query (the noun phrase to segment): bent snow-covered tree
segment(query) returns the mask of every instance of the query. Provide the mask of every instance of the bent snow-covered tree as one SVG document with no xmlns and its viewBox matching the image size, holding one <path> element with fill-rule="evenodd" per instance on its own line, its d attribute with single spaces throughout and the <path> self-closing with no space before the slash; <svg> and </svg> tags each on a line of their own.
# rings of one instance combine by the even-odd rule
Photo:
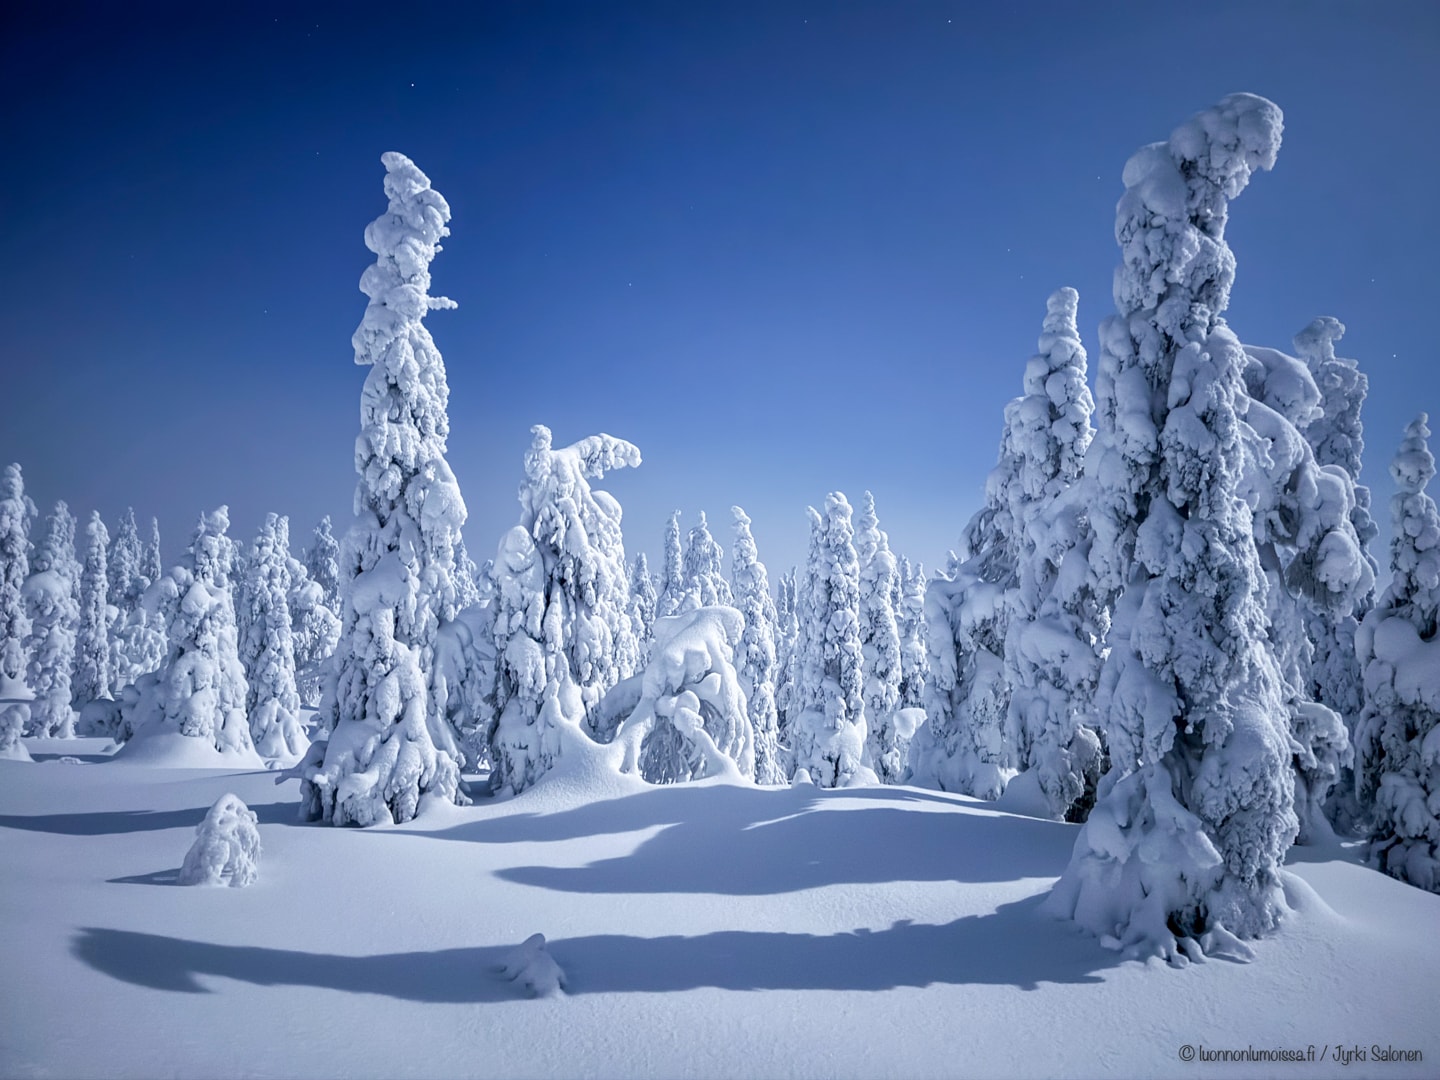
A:
<svg viewBox="0 0 1440 1080">
<path fill-rule="evenodd" d="M 338 824 L 404 822 L 417 815 L 423 795 L 459 803 L 460 750 L 451 727 L 433 706 L 427 681 L 438 624 L 455 613 L 454 545 L 466 516 L 465 504 L 446 458 L 448 388 L 443 360 L 422 320 L 432 310 L 456 307 L 451 299 L 430 296 L 430 265 L 448 231 L 450 208 L 422 171 L 401 153 L 383 154 L 388 209 L 365 228 L 365 243 L 378 258 L 361 276 L 360 287 L 370 300 L 353 340 L 356 364 L 369 367 L 361 397 L 361 429 L 355 445 L 355 518 L 344 544 L 341 633 L 320 713 L 333 727 L 323 752 L 311 751 L 302 783 L 302 814 Z"/>
<path fill-rule="evenodd" d="M 1118 311 L 1101 326 L 1102 358 L 1097 386 L 1097 433 L 1086 460 L 1094 481 L 1091 521 L 1097 536 L 1088 560 L 1102 592 L 1118 597 L 1097 699 L 1113 765 L 1047 906 L 1117 947 L 1177 962 L 1204 949 L 1246 949 L 1236 940 L 1272 931 L 1286 910 L 1278 873 L 1297 830 L 1288 723 L 1278 667 L 1266 633 L 1265 588 L 1244 489 L 1244 350 L 1223 319 L 1236 264 L 1224 238 L 1229 205 L 1257 170 L 1272 168 L 1281 142 L 1282 112 L 1266 99 L 1237 93 L 1178 127 L 1168 141 L 1147 146 L 1127 161 L 1115 227 L 1124 258 L 1113 287 Z"/>
<path fill-rule="evenodd" d="M 599 705 L 606 691 L 634 672 L 621 666 L 620 657 L 635 655 L 628 606 L 627 569 L 621 529 L 622 508 L 612 496 L 589 485 L 613 469 L 641 464 L 640 451 L 632 444 L 603 433 L 555 450 L 549 428 L 536 424 L 525 460 L 525 479 L 520 488 L 521 521 L 501 539 L 493 570 L 499 591 L 494 626 L 496 662 L 493 722 L 489 736 L 492 790 L 519 794 L 551 769 L 569 736 L 581 736 L 581 724 L 602 742 L 614 736 Z"/>
<path fill-rule="evenodd" d="M 1356 779 L 1361 805 L 1373 805 L 1372 860 L 1388 874 L 1430 891 L 1440 892 L 1440 724 L 1440 512 L 1425 489 L 1437 470 L 1428 446 L 1428 417 L 1423 413 L 1406 428 L 1405 438 L 1389 470 L 1398 490 L 1392 500 L 1391 581 L 1377 605 L 1366 618 L 1357 637 L 1358 653 L 1364 672 L 1366 702 L 1356 730 Z"/>
<path fill-rule="evenodd" d="M 1019 769 L 1033 773 L 1052 816 L 1082 820 L 1093 800 L 1102 760 L 1102 747 L 1093 715 L 1093 697 L 1109 615 L 1095 605 L 1086 567 L 1090 539 L 1084 492 L 1074 487 L 1081 481 L 1085 453 L 1092 439 L 1093 400 L 1086 384 L 1087 357 L 1076 326 L 1078 292 L 1065 287 L 1050 295 L 1037 353 L 1025 367 L 1024 396 L 1016 402 L 1008 436 L 1019 466 L 1009 490 L 1010 517 L 1015 526 L 1017 573 L 1003 655 L 1011 691 L 1007 715 L 1008 733 Z"/>
</svg>

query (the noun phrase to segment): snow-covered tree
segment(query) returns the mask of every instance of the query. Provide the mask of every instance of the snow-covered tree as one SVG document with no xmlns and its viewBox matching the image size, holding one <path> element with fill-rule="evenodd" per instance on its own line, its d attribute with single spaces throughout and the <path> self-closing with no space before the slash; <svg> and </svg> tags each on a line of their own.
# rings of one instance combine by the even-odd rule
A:
<svg viewBox="0 0 1440 1080">
<path fill-rule="evenodd" d="M 1109 613 L 1097 608 L 1084 568 L 1090 540 L 1084 492 L 1072 490 L 1081 478 L 1084 456 L 1092 438 L 1093 401 L 1086 383 L 1087 357 L 1076 326 L 1078 292 L 1064 287 L 1050 296 L 1037 352 L 1026 366 L 1023 397 L 1016 403 L 1008 437 L 1019 467 L 1008 493 L 1011 519 L 1015 524 L 1017 575 L 1004 647 L 1006 671 L 1011 690 L 1007 716 L 1008 734 L 1018 768 L 1032 773 L 1053 817 L 1082 820 L 1093 800 L 1104 753 L 1093 715 L 1093 698 Z"/>
<path fill-rule="evenodd" d="M 811 539 L 805 581 L 798 595 L 800 632 L 797 644 L 796 715 L 789 728 L 796 770 L 805 769 L 815 784 L 832 788 L 876 779 L 873 771 L 862 762 L 867 738 L 859 617 L 860 567 L 853 540 L 852 509 L 842 492 L 827 495 L 824 517 L 810 507 Z"/>
<path fill-rule="evenodd" d="M 456 574 L 456 608 L 462 610 L 480 602 L 480 591 L 478 581 L 479 569 L 469 555 L 462 536 L 456 540 L 455 554 Z"/>
<path fill-rule="evenodd" d="M 114 535 L 107 556 L 107 600 L 116 609 L 120 619 L 126 618 L 138 606 L 141 596 L 152 581 L 142 571 L 143 548 L 139 536 L 133 508 L 127 508 Z"/>
<path fill-rule="evenodd" d="M 642 772 L 642 747 L 661 719 L 674 731 L 682 748 L 680 769 L 670 780 L 679 781 L 723 775 L 753 778 L 756 767 L 751 723 L 733 659 L 745 632 L 744 618 L 736 609 L 724 606 L 695 608 L 672 617 L 657 618 L 652 658 L 641 678 L 639 702 L 620 725 L 615 741 L 623 750 L 621 772 Z"/>
<path fill-rule="evenodd" d="M 160 536 L 158 518 L 152 517 L 151 537 L 149 542 L 143 550 L 140 568 L 142 576 L 152 583 L 158 581 L 164 572 L 161 553 Z"/>
<path fill-rule="evenodd" d="M 111 697 L 112 679 L 110 668 L 111 652 L 109 626 L 107 560 L 108 532 L 98 511 L 94 511 L 85 529 L 85 555 L 80 574 L 75 663 L 71 688 L 73 701 L 77 708 L 92 700 Z"/>
<path fill-rule="evenodd" d="M 795 691 L 797 646 L 799 634 L 797 606 L 797 570 L 793 567 L 781 575 L 777 588 L 776 615 L 776 686 L 775 695 L 778 723 L 778 738 L 786 768 L 787 777 L 793 770 L 793 756 L 789 753 L 791 742 L 788 733 L 789 721 L 799 713 Z"/>
<path fill-rule="evenodd" d="M 732 591 L 723 571 L 724 550 L 709 532 L 706 512 L 701 510 L 698 523 L 689 530 L 682 568 L 685 594 L 680 610 L 688 610 L 702 606 L 733 606 L 734 602 Z"/>
<path fill-rule="evenodd" d="M 1358 656 L 1364 672 L 1365 704 L 1354 735 L 1357 752 L 1355 771 L 1360 803 L 1373 806 L 1371 858 L 1385 872 L 1429 891 L 1440 892 L 1440 722 L 1440 512 L 1425 489 L 1437 470 L 1429 445 L 1428 415 L 1422 413 L 1410 425 L 1389 470 L 1397 489 L 1392 499 L 1391 581 L 1375 607 L 1366 617 L 1357 636 Z"/>
<path fill-rule="evenodd" d="M 187 852 L 177 877 L 177 884 L 243 887 L 253 884 L 258 877 L 258 861 L 262 850 L 258 829 L 258 816 L 235 794 L 225 794 L 214 803 L 196 830 L 196 838 Z"/>
<path fill-rule="evenodd" d="M 912 567 L 907 558 L 901 557 L 897 578 L 898 598 L 895 605 L 897 632 L 900 642 L 901 674 L 899 708 L 924 708 L 923 694 L 929 671 L 925 632 L 924 609 L 925 576 L 923 563 Z"/>
<path fill-rule="evenodd" d="M 34 505 L 24 493 L 22 472 L 19 464 L 9 464 L 0 475 L 0 678 L 17 681 L 24 676 L 26 665 L 25 641 L 31 629 L 22 592 L 30 570 L 29 551 L 29 524 L 34 515 Z"/>
<path fill-rule="evenodd" d="M 1168 141 L 1145 146 L 1126 163 L 1115 232 L 1124 257 L 1113 286 L 1118 312 L 1102 324 L 1096 437 L 1086 457 L 1094 541 L 1087 560 L 1101 597 L 1117 596 L 1097 701 L 1113 765 L 1047 907 L 1121 949 L 1167 957 L 1177 964 L 1205 949 L 1245 949 L 1237 940 L 1272 931 L 1286 909 L 1278 871 L 1297 830 L 1289 732 L 1281 676 L 1267 636 L 1265 591 L 1245 489 L 1245 351 L 1222 319 L 1236 264 L 1224 238 L 1229 202 L 1243 190 L 1255 170 L 1272 167 L 1281 142 L 1281 110 L 1264 98 L 1237 93 L 1176 128 Z"/>
<path fill-rule="evenodd" d="M 896 722 L 902 676 L 899 636 L 894 605 L 898 578 L 897 565 L 885 532 L 880 529 L 872 493 L 865 490 L 854 539 L 859 565 L 859 631 L 862 654 L 863 693 L 868 731 L 866 751 L 868 763 L 883 783 L 898 783 L 905 770 L 909 743 Z"/>
<path fill-rule="evenodd" d="M 247 678 L 246 710 L 252 739 L 258 753 L 269 762 L 291 765 L 303 755 L 309 745 L 300 721 L 300 701 L 296 683 L 296 660 L 289 602 L 293 585 L 288 547 L 288 522 L 277 514 L 269 513 L 258 531 L 246 562 L 246 582 L 241 592 L 248 610 L 239 653 Z"/>
<path fill-rule="evenodd" d="M 361 430 L 356 442 L 355 518 L 344 545 L 341 634 L 320 710 L 332 728 L 320 765 L 312 752 L 302 785 L 303 812 L 335 824 L 405 822 L 417 815 L 423 795 L 458 803 L 461 754 L 456 737 L 429 694 L 428 673 L 439 624 L 456 613 L 455 545 L 467 511 L 446 457 L 448 389 L 443 359 L 423 321 L 429 311 L 456 307 L 451 299 L 430 296 L 430 264 L 448 232 L 449 206 L 422 171 L 401 153 L 383 154 L 388 209 L 365 228 L 365 245 L 378 256 L 359 281 L 370 302 L 352 340 L 357 364 L 369 367 L 361 398 Z"/>
<path fill-rule="evenodd" d="M 46 537 L 30 561 L 31 573 L 22 590 L 30 629 L 24 645 L 28 660 L 25 679 L 34 696 L 30 718 L 32 733 L 43 736 L 74 737 L 76 715 L 72 707 L 71 685 L 79 618 L 77 564 L 75 556 L 75 522 L 63 500 L 58 502 L 47 519 Z"/>
<path fill-rule="evenodd" d="M 675 510 L 667 522 L 663 548 L 663 564 L 659 582 L 656 612 L 656 617 L 666 617 L 678 612 L 684 602 L 686 593 L 679 525 L 680 510 Z"/>
<path fill-rule="evenodd" d="M 619 658 L 634 653 L 619 502 L 589 484 L 610 470 L 640 465 L 640 451 L 632 444 L 604 434 L 589 437 L 565 448 L 553 449 L 550 429 L 536 424 L 525 460 L 525 479 L 520 488 L 521 520 L 501 541 L 494 566 L 499 590 L 495 620 L 496 688 L 493 697 L 496 719 L 489 736 L 492 790 L 520 793 L 550 770 L 568 735 L 583 725 L 602 742 L 614 734 L 596 727 L 601 699 L 617 682 L 634 674 L 620 665 Z"/>
<path fill-rule="evenodd" d="M 314 527 L 312 542 L 305 550 L 304 560 L 308 577 L 320 588 L 322 602 L 332 611 L 338 612 L 340 608 L 339 546 L 332 532 L 331 516 L 327 515 Z"/>
<path fill-rule="evenodd" d="M 780 784 L 787 780 L 780 756 L 774 689 L 776 664 L 775 634 L 777 615 L 765 565 L 758 558 L 758 551 L 751 529 L 751 520 L 741 507 L 732 508 L 735 534 L 732 561 L 734 604 L 744 619 L 743 631 L 735 650 L 741 688 L 745 695 L 749 722 L 753 730 L 755 780 L 762 784 Z"/>
<path fill-rule="evenodd" d="M 654 580 L 648 569 L 648 559 L 643 551 L 636 555 L 631 567 L 629 612 L 632 629 L 637 642 L 640 670 L 648 662 L 657 610 L 658 598 Z"/>
<path fill-rule="evenodd" d="M 223 506 L 201 516 L 186 556 L 148 589 L 143 605 L 154 612 L 170 612 L 169 650 L 159 670 L 142 677 L 126 695 L 126 722 L 137 738 L 175 734 L 193 738 L 241 760 L 255 760 L 245 709 L 247 686 L 239 654 L 231 575 L 234 559 L 234 543 L 228 538 L 228 508 Z"/>
</svg>

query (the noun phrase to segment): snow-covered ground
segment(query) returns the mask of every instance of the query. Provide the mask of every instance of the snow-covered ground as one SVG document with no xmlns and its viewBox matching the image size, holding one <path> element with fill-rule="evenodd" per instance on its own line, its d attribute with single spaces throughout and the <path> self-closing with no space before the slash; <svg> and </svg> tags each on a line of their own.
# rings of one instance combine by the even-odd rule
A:
<svg viewBox="0 0 1440 1080">
<path fill-rule="evenodd" d="M 1440 898 L 1358 866 L 1341 851 L 1292 861 L 1288 892 L 1295 913 L 1248 965 L 1215 960 L 1181 970 L 1124 960 L 1036 908 L 1071 853 L 1075 827 L 1004 812 L 974 800 L 906 787 L 764 789 L 717 780 L 655 788 L 628 777 L 562 774 L 516 799 L 428 809 L 410 826 L 349 829 L 296 824 L 296 784 L 263 772 L 172 768 L 108 758 L 105 740 L 28 740 L 34 763 L 0 760 L 0 1074 L 7 1076 L 786 1076 L 1335 1075 L 1434 1076 L 1440 1056 L 1434 1004 L 1440 983 Z M 177 871 L 209 806 L 231 792 L 257 813 L 263 846 L 258 883 L 246 888 L 177 887 Z M 1207 1064 L 1181 1060 L 1181 1049 L 1322 1048 L 1364 1047 L 1369 1062 Z M 500 969 L 537 932 L 566 976 L 565 993 L 535 998 Z M 1372 1045 L 1422 1050 L 1420 1063 L 1374 1062 Z"/>
</svg>

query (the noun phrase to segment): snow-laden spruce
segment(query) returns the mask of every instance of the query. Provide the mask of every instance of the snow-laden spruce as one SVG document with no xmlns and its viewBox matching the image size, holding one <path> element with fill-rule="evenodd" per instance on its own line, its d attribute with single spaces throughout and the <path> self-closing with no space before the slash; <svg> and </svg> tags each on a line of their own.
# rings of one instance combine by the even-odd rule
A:
<svg viewBox="0 0 1440 1080">
<path fill-rule="evenodd" d="M 225 794 L 214 803 L 196 830 L 196 838 L 187 852 L 177 878 L 177 884 L 185 886 L 195 885 L 244 887 L 254 883 L 258 877 L 258 861 L 262 851 L 258 828 L 258 816 L 235 794 Z"/>
<path fill-rule="evenodd" d="M 29 571 L 29 525 L 34 516 L 34 504 L 24 493 L 23 478 L 20 466 L 13 463 L 6 466 L 0 476 L 0 678 L 17 682 L 24 677 L 26 662 L 24 643 L 29 632 L 29 622 L 22 593 Z"/>
<path fill-rule="evenodd" d="M 1374 574 L 1353 526 L 1356 498 L 1353 477 L 1340 466 L 1320 467 L 1301 432 L 1319 413 L 1321 395 L 1305 364 L 1276 350 L 1247 346 L 1245 426 L 1250 448 L 1246 456 L 1246 484 L 1260 565 L 1266 577 L 1265 606 L 1270 644 L 1283 680 L 1283 696 L 1289 717 L 1296 782 L 1295 806 L 1299 825 L 1298 842 L 1310 843 L 1328 836 L 1331 830 L 1322 808 L 1352 758 L 1349 735 L 1341 716 L 1310 693 L 1313 648 L 1307 632 L 1307 616 L 1319 615 L 1332 623 L 1349 617 L 1374 594 Z"/>
<path fill-rule="evenodd" d="M 127 508 L 112 539 L 107 556 L 107 602 L 111 607 L 109 668 L 111 677 L 110 694 L 118 698 L 121 689 L 154 667 L 163 651 L 137 644 L 137 636 L 130 624 L 144 621 L 136 616 L 143 597 L 153 580 L 143 570 L 144 549 L 140 540 L 133 508 Z M 141 666 L 147 661 L 151 662 L 149 667 Z"/>
<path fill-rule="evenodd" d="M 568 738 L 584 737 L 583 728 L 605 742 L 614 734 L 599 706 L 604 693 L 634 673 L 619 666 L 617 658 L 626 654 L 623 641 L 631 632 L 620 504 L 607 492 L 589 486 L 610 470 L 640 465 L 640 451 L 632 444 L 605 434 L 587 437 L 568 447 L 554 449 L 550 429 L 536 424 L 525 460 L 525 478 L 520 488 L 521 520 L 500 541 L 494 567 L 498 591 L 494 621 L 496 664 L 493 706 L 496 717 L 489 734 L 492 790 L 519 794 L 550 770 Z"/>
<path fill-rule="evenodd" d="M 26 682 L 34 696 L 30 713 L 30 734 L 67 738 L 74 736 L 76 715 L 72 705 L 72 680 L 79 615 L 78 594 L 78 566 L 75 556 L 75 521 L 63 500 L 56 503 L 46 522 L 46 536 L 30 561 L 31 573 L 22 590 L 30 629 L 24 644 L 27 659 Z"/>
<path fill-rule="evenodd" d="M 467 511 L 446 457 L 448 388 L 443 360 L 422 320 L 431 310 L 455 308 L 452 299 L 430 296 L 430 265 L 448 231 L 450 207 L 419 168 L 401 153 L 382 154 L 388 209 L 365 228 L 365 244 L 378 258 L 361 276 L 360 288 L 370 300 L 352 340 L 356 364 L 370 367 L 362 391 L 360 432 L 355 445 L 355 518 L 344 544 L 341 631 L 320 713 L 331 728 L 322 763 L 308 767 L 302 786 L 302 813 L 336 824 L 405 822 L 416 816 L 423 795 L 458 803 L 461 755 L 455 735 L 429 694 L 429 672 L 438 626 L 456 613 L 455 545 Z"/>
<path fill-rule="evenodd" d="M 158 580 L 164 572 L 163 565 L 158 518 L 152 517 L 150 537 L 143 550 L 141 564 L 141 573 L 152 583 Z"/>
<path fill-rule="evenodd" d="M 300 719 L 300 701 L 296 683 L 296 661 L 289 599 L 293 585 L 288 548 L 288 522 L 277 514 L 267 514 L 252 544 L 246 566 L 246 580 L 240 593 L 248 610 L 239 653 L 247 675 L 246 707 L 254 748 L 267 762 L 288 766 L 303 756 L 309 744 Z"/>
<path fill-rule="evenodd" d="M 79 708 L 91 701 L 111 697 L 112 688 L 110 630 L 110 609 L 108 604 L 107 549 L 109 542 L 108 532 L 98 511 L 93 511 L 85 529 L 85 553 L 80 572 L 78 592 L 78 616 L 74 668 L 71 690 L 74 703 Z"/>
<path fill-rule="evenodd" d="M 859 563 L 859 600 L 858 611 L 867 734 L 866 759 L 882 783 L 899 783 L 906 766 L 910 733 L 897 723 L 902 675 L 899 638 L 895 610 L 898 569 L 885 532 L 879 528 L 872 492 L 864 491 L 854 539 Z"/>
<path fill-rule="evenodd" d="M 685 600 L 686 591 L 679 523 L 680 511 L 675 509 L 667 522 L 663 544 L 663 562 L 659 581 L 656 611 L 657 618 L 677 614 Z"/>
<path fill-rule="evenodd" d="M 647 736 L 663 721 L 675 732 L 682 746 L 681 763 L 674 776 L 666 779 L 674 782 L 718 776 L 749 779 L 755 776 L 754 740 L 745 697 L 735 669 L 734 654 L 743 641 L 746 620 L 733 607 L 715 606 L 692 609 L 673 616 L 657 619 L 651 660 L 640 679 L 640 696 L 634 708 L 621 724 L 614 740 L 622 752 L 620 770 L 627 773 L 642 773 L 642 750 Z"/>
<path fill-rule="evenodd" d="M 929 670 L 924 613 L 925 574 L 923 563 L 912 566 L 907 558 L 902 556 L 899 563 L 895 609 L 897 633 L 900 642 L 901 674 L 899 707 L 924 710 L 923 694 Z"/>
<path fill-rule="evenodd" d="M 1004 646 L 1005 674 L 1011 687 L 1006 731 L 1019 769 L 1032 773 L 1052 817 L 1082 820 L 1092 803 L 1104 753 L 1093 714 L 1093 700 L 1108 615 L 1096 606 L 1085 569 L 1090 540 L 1085 492 L 1075 487 L 1081 480 L 1085 453 L 1092 439 L 1093 400 L 1086 384 L 1087 356 L 1076 326 L 1079 293 L 1067 286 L 1049 296 L 1038 349 L 1025 368 L 1023 397 L 1014 404 L 1007 439 L 1019 465 L 1007 493 L 1016 549 L 1016 577 Z"/>
<path fill-rule="evenodd" d="M 775 697 L 777 713 L 777 737 L 787 778 L 793 770 L 793 755 L 790 751 L 789 723 L 800 711 L 796 704 L 795 682 L 797 645 L 799 633 L 797 606 L 797 571 L 793 567 L 781 575 L 777 586 L 776 609 L 776 680 Z"/>
<path fill-rule="evenodd" d="M 0 760 L 23 761 L 27 762 L 33 760 L 23 741 L 23 736 L 29 720 L 29 705 L 22 702 L 0 704 Z"/>
<path fill-rule="evenodd" d="M 632 630 L 637 643 L 638 659 L 637 669 L 642 669 L 649 659 L 658 599 L 653 576 L 649 572 L 648 561 L 645 553 L 641 552 L 636 555 L 631 567 L 629 584 L 630 598 L 628 611 Z"/>
<path fill-rule="evenodd" d="M 1120 949 L 1183 961 L 1203 949 L 1223 949 L 1272 930 L 1286 910 L 1279 873 L 1297 829 L 1289 734 L 1280 674 L 1266 634 L 1265 586 L 1245 495 L 1244 350 L 1223 319 L 1236 264 L 1224 237 L 1229 202 L 1243 190 L 1255 170 L 1272 168 L 1280 146 L 1282 115 L 1273 102 L 1237 93 L 1176 128 L 1169 140 L 1140 149 L 1125 166 L 1115 234 L 1124 255 L 1113 286 L 1118 312 L 1102 324 L 1095 439 L 1087 454 L 1095 539 L 1088 561 L 1102 595 L 1118 596 L 1098 693 L 1098 710 L 1113 764 L 1047 906 Z"/>
<path fill-rule="evenodd" d="M 823 516 L 812 507 L 807 509 L 811 525 L 810 550 L 803 582 L 797 592 L 799 634 L 796 646 L 795 715 L 788 725 L 796 772 L 803 769 L 818 786 L 831 788 L 876 780 L 874 772 L 863 761 L 868 732 L 863 688 L 863 659 L 859 623 L 860 567 L 853 540 L 852 509 L 842 492 L 828 495 Z"/>
<path fill-rule="evenodd" d="M 224 506 L 201 516 L 188 551 L 180 562 L 151 586 L 144 603 L 151 610 L 170 613 L 169 650 L 159 670 L 143 676 L 126 693 L 122 704 L 133 743 L 173 735 L 194 738 L 245 765 L 256 761 L 245 712 L 247 686 L 239 654 L 231 575 L 234 559 L 234 545 L 228 536 L 228 508 Z"/>
<path fill-rule="evenodd" d="M 325 515 L 314 528 L 311 543 L 305 550 L 304 559 L 307 574 L 320 590 L 323 603 L 333 611 L 340 610 L 339 546 L 333 535 L 330 515 Z"/>
<path fill-rule="evenodd" d="M 679 610 L 690 610 L 698 607 L 720 605 L 731 606 L 735 603 L 732 591 L 723 569 L 724 550 L 709 531 L 706 513 L 701 510 L 698 523 L 689 530 L 682 566 L 684 594 Z"/>
<path fill-rule="evenodd" d="M 337 612 L 326 601 L 323 586 L 311 578 L 305 563 L 290 554 L 288 519 L 281 516 L 277 523 L 277 547 L 284 555 L 291 582 L 287 602 L 290 611 L 297 693 L 301 706 L 314 708 L 319 705 L 323 689 L 325 665 L 337 647 L 340 633 L 340 621 Z"/>
<path fill-rule="evenodd" d="M 964 557 L 948 574 L 928 583 L 925 599 L 929 668 L 925 697 L 926 721 L 910 744 L 908 781 L 990 800 L 999 797 L 1016 768 L 1014 749 L 1005 736 L 1010 690 L 1005 671 L 1004 654 L 1011 599 L 1017 581 L 1018 523 L 1011 517 L 1011 492 L 1018 487 L 1023 463 L 1010 436 L 1023 398 L 1007 403 L 997 463 L 986 478 L 984 505 L 969 520 L 963 534 Z"/>
<path fill-rule="evenodd" d="M 740 506 L 732 506 L 735 540 L 732 552 L 732 574 L 734 585 L 734 603 L 744 619 L 743 633 L 736 649 L 736 663 L 754 740 L 754 779 L 760 784 L 781 784 L 787 780 L 780 756 L 775 692 L 777 612 L 769 588 L 767 568 L 759 559 L 749 517 Z"/>
<path fill-rule="evenodd" d="M 1385 872 L 1429 891 L 1440 892 L 1440 631 L 1440 512 L 1426 489 L 1437 469 L 1429 445 L 1428 415 L 1422 413 L 1410 425 L 1389 470 L 1398 492 L 1392 498 L 1391 580 L 1375 608 L 1366 616 L 1357 636 L 1358 657 L 1364 672 L 1365 705 L 1355 732 L 1357 793 L 1362 806 L 1373 805 L 1371 858 Z"/>
</svg>

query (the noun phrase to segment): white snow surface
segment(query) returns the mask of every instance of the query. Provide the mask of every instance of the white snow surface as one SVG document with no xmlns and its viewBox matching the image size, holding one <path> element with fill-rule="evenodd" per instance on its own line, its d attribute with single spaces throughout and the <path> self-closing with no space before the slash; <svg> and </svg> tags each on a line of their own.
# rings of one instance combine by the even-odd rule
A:
<svg viewBox="0 0 1440 1080">
<path fill-rule="evenodd" d="M 111 765 L 104 740 L 26 740 L 36 763 L 0 761 L 0 1016 L 0 1076 L 662 1077 L 1195 1076 L 1432 1076 L 1440 1056 L 1433 1009 L 1440 939 L 1416 930 L 1440 923 L 1440 899 L 1352 862 L 1350 849 L 1307 850 L 1283 878 L 1291 912 L 1248 965 L 1216 959 L 1177 971 L 1157 962 L 1127 961 L 1038 907 L 1069 856 L 1077 827 L 1005 813 L 965 797 L 904 787 L 766 788 L 715 780 L 653 788 L 604 767 L 605 755 L 568 755 L 526 795 L 456 807 L 431 801 L 408 825 L 349 830 L 298 824 L 295 780 L 276 787 L 272 773 Z M 250 805 L 265 852 L 264 875 L 246 889 L 172 888 L 180 854 L 215 800 L 230 792 Z M 1422 1050 L 1422 1062 L 1204 1065 L 1180 1059 L 1180 1049 L 1315 1048 L 1340 1043 Z M 536 948 L 513 982 L 500 969 L 536 931 L 565 981 L 563 994 L 531 998 L 527 979 L 546 989 Z M 406 912 L 375 937 L 374 912 Z"/>
</svg>

